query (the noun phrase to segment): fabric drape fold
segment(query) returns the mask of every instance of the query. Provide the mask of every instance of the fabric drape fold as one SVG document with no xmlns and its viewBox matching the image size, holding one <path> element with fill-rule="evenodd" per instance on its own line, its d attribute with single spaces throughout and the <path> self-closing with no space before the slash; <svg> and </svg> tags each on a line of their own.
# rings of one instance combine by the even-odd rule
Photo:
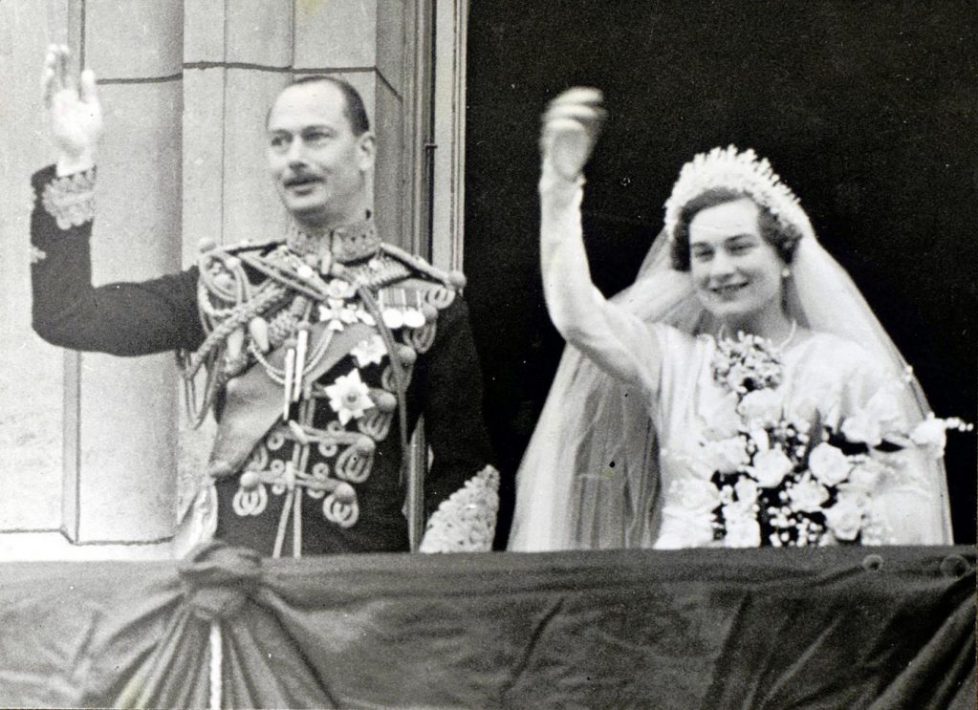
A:
<svg viewBox="0 0 978 710">
<path fill-rule="evenodd" d="M 221 706 L 226 707 L 530 707 L 655 705 L 664 708 L 755 707 L 939 708 L 968 706 L 975 694 L 975 551 L 970 548 L 846 548 L 582 552 L 529 554 L 373 555 L 256 561 L 247 551 L 219 546 L 200 547 L 189 564 L 118 562 L 7 564 L 0 566 L 0 705 L 39 707 L 208 707 L 213 698 L 209 631 L 214 622 L 221 626 Z"/>
</svg>

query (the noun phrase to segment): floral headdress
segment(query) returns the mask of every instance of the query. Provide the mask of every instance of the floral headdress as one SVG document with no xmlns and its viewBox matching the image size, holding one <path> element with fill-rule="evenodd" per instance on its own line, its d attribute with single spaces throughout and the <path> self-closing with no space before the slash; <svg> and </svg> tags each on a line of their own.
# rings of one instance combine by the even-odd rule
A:
<svg viewBox="0 0 978 710">
<path fill-rule="evenodd" d="M 691 200 L 711 189 L 728 189 L 744 194 L 766 209 L 784 226 L 794 227 L 804 237 L 813 235 L 811 224 L 796 195 L 780 179 L 766 159 L 759 158 L 751 148 L 740 153 L 734 144 L 724 148 L 716 147 L 708 153 L 697 154 L 693 160 L 684 165 L 669 197 L 665 204 L 665 226 L 670 239 L 675 239 L 675 230 L 683 207 Z"/>
</svg>

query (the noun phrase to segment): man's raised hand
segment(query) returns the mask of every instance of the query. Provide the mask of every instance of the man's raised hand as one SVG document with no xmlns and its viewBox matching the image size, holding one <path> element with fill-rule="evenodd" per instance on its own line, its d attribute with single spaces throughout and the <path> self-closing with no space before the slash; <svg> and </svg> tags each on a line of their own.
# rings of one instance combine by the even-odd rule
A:
<svg viewBox="0 0 978 710">
<path fill-rule="evenodd" d="M 59 176 L 84 170 L 94 165 L 94 152 L 103 129 L 102 110 L 97 96 L 95 75 L 90 69 L 83 70 L 77 83 L 69 70 L 70 52 L 64 45 L 50 45 L 47 51 L 41 81 L 42 91 L 52 139 L 58 151 L 57 170 Z"/>
<path fill-rule="evenodd" d="M 542 117 L 541 144 L 544 178 L 551 171 L 564 180 L 575 180 L 581 173 L 596 143 L 606 112 L 602 106 L 603 97 L 600 90 L 586 87 L 575 87 L 564 92 L 550 102 L 547 110 Z"/>
</svg>

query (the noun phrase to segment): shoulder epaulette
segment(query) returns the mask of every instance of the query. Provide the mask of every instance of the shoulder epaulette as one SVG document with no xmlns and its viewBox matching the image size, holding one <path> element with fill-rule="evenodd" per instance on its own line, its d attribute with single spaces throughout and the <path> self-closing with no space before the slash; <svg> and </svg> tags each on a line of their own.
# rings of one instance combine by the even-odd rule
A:
<svg viewBox="0 0 978 710">
<path fill-rule="evenodd" d="M 463 272 L 455 270 L 447 272 L 432 265 L 422 258 L 414 255 L 396 246 L 384 242 L 380 248 L 387 255 L 403 264 L 419 276 L 438 283 L 453 290 L 461 291 L 467 282 Z"/>
</svg>

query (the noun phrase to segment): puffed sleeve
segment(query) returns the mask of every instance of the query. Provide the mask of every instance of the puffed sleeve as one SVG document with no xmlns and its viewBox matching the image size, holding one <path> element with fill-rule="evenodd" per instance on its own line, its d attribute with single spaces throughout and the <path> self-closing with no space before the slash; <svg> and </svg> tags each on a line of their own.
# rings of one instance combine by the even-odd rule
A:
<svg viewBox="0 0 978 710">
<path fill-rule="evenodd" d="M 48 342 L 66 348 L 132 356 L 177 349 L 195 349 L 204 338 L 196 304 L 197 271 L 195 267 L 179 273 L 136 283 L 113 283 L 97 287 L 92 286 L 90 242 L 94 213 L 95 169 L 57 178 L 53 165 L 35 173 L 32 179 L 35 201 L 31 221 L 32 288 L 33 298 L 32 318 L 35 331 Z"/>
<path fill-rule="evenodd" d="M 498 474 L 493 465 L 482 409 L 482 379 L 468 317 L 468 309 L 460 295 L 438 318 L 438 334 L 426 360 L 422 390 L 426 433 L 434 457 L 425 481 L 425 499 L 428 521 L 421 547 L 422 552 L 485 551 L 491 549 L 498 503 Z"/>
</svg>

